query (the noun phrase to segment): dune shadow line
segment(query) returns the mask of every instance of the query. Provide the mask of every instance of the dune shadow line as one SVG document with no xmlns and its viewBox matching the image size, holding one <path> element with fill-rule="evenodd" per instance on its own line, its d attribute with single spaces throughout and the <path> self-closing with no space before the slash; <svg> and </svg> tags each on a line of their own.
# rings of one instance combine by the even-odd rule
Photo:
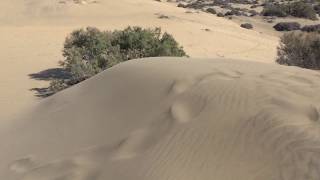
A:
<svg viewBox="0 0 320 180">
<path fill-rule="evenodd" d="M 70 73 L 66 71 L 62 68 L 50 68 L 36 73 L 30 74 L 29 75 L 30 78 L 32 79 L 44 81 L 59 80 L 63 80 L 68 79 L 71 77 Z M 47 97 L 53 94 L 48 87 L 43 87 L 45 88 L 34 88 L 30 89 L 30 90 L 35 92 L 35 96 L 45 98 L 43 97 Z"/>
<path fill-rule="evenodd" d="M 29 74 L 29 77 L 33 79 L 39 80 L 50 81 L 48 80 L 59 79 L 57 80 L 61 79 L 61 80 L 70 78 L 70 73 L 69 73 L 62 68 L 50 68 L 52 69 L 47 69 L 39 72 L 37 73 Z"/>
</svg>

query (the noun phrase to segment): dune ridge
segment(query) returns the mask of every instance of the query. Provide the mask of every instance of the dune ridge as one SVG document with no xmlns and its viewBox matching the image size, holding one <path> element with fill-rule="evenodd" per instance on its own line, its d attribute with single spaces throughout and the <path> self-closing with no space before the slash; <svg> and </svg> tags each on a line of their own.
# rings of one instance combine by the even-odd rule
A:
<svg viewBox="0 0 320 180">
<path fill-rule="evenodd" d="M 320 179 L 320 121 L 319 117 L 320 97 L 316 94 L 320 91 L 319 73 L 298 68 L 235 60 L 209 59 L 150 58 L 139 60 L 135 60 L 120 64 L 86 81 L 59 93 L 43 101 L 34 109 L 0 129 L 0 140 L 7 143 L 1 149 L 0 176 L 10 180 L 101 180 L 105 179 L 126 180 L 153 180 L 168 179 L 183 180 L 208 179 L 231 180 L 287 180 Z"/>
</svg>

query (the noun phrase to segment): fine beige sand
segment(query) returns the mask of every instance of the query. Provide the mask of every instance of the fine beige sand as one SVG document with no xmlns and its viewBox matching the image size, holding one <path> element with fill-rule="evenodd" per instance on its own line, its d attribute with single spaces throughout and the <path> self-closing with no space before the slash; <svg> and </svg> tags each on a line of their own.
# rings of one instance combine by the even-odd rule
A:
<svg viewBox="0 0 320 180">
<path fill-rule="evenodd" d="M 65 37 L 73 30 L 88 26 L 93 26 L 106 30 L 121 29 L 131 25 L 137 25 L 145 27 L 159 27 L 173 35 L 191 57 L 220 57 L 250 60 L 273 63 L 276 55 L 276 47 L 278 43 L 278 37 L 260 33 L 254 30 L 247 30 L 242 28 L 237 24 L 225 18 L 219 18 L 214 15 L 201 12 L 197 13 L 191 10 L 176 7 L 176 4 L 149 0 L 79 0 L 4 0 L 0 2 L 0 58 L 1 62 L 0 71 L 0 120 L 6 120 L 8 116 L 16 116 L 22 110 L 39 101 L 29 89 L 46 87 L 48 82 L 31 79 L 28 75 L 48 69 L 57 67 L 58 61 L 62 60 L 61 53 Z M 167 15 L 170 19 L 159 19 L 159 15 Z"/>
<path fill-rule="evenodd" d="M 33 109 L 16 120 L 7 121 L 0 126 L 0 160 L 0 178 L 8 180 L 165 180 L 320 180 L 320 121 L 319 117 L 320 99 L 320 76 L 318 72 L 292 67 L 245 61 L 220 59 L 207 59 L 152 58 L 141 60 L 134 60 L 116 66 L 92 78 L 44 100 Z"/>
</svg>

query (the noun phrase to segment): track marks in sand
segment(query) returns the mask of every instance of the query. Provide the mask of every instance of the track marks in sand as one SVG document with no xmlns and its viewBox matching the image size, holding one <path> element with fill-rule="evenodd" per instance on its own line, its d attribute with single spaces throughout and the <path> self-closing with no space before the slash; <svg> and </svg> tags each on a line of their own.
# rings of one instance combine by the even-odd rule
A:
<svg viewBox="0 0 320 180">
<path fill-rule="evenodd" d="M 149 126 L 134 131 L 125 138 L 117 143 L 93 147 L 84 149 L 66 158 L 59 159 L 41 164 L 36 166 L 28 166 L 30 159 L 23 159 L 13 163 L 24 170 L 20 172 L 23 176 L 18 180 L 91 180 L 98 179 L 104 170 L 105 164 L 130 160 L 138 157 L 143 154 L 163 137 L 167 133 L 171 126 L 165 122 L 160 126 L 153 127 Z M 14 170 L 17 174 L 17 170 Z"/>
<path fill-rule="evenodd" d="M 217 81 L 223 82 L 225 81 L 234 81 L 240 79 L 244 74 L 241 72 L 236 70 L 222 71 L 214 69 L 212 71 L 199 76 L 175 81 L 172 86 L 170 94 L 176 95 L 176 97 L 171 106 L 170 111 L 173 118 L 175 120 L 178 122 L 183 123 L 191 121 L 197 118 L 206 106 L 210 98 L 202 95 L 198 91 L 206 86 L 211 83 L 214 86 Z M 214 98 L 217 100 L 221 98 L 223 99 L 228 98 L 231 100 L 237 98 L 232 96 L 240 95 L 231 89 L 223 89 L 223 92 L 220 92 L 221 88 L 217 88 L 217 91 L 219 91 Z M 231 83 L 233 82 L 229 82 L 227 83 Z"/>
<path fill-rule="evenodd" d="M 181 97 L 172 104 L 171 109 L 171 113 L 173 118 L 179 122 L 181 122 L 182 123 L 191 121 L 191 120 L 196 118 L 201 112 L 205 106 L 206 104 L 206 100 L 199 96 L 193 95 L 191 95 L 191 96 L 187 94 Z"/>
<path fill-rule="evenodd" d="M 20 180 L 91 180 L 95 179 L 99 175 L 98 174 L 94 167 L 90 163 L 82 162 L 76 158 L 72 159 L 66 160 L 61 160 L 53 162 L 46 164 L 43 165 L 33 169 L 25 174 Z"/>
<path fill-rule="evenodd" d="M 195 78 L 188 78 L 181 80 L 177 80 L 173 82 L 172 86 L 171 86 L 169 94 L 171 93 L 175 95 L 180 94 L 184 92 L 190 88 L 195 85 L 199 82 L 199 79 Z"/>
<path fill-rule="evenodd" d="M 36 162 L 32 159 L 34 158 L 30 156 L 29 157 L 25 157 L 17 160 L 12 163 L 9 167 L 9 169 L 17 173 L 23 173 L 28 171 L 37 166 Z"/>
<path fill-rule="evenodd" d="M 163 136 L 169 130 L 169 126 L 163 125 L 160 124 L 157 128 L 152 127 L 140 129 L 134 131 L 126 138 L 122 140 L 114 150 L 114 152 L 112 158 L 114 160 L 122 160 L 131 159 L 136 157 L 142 154 L 146 151 L 156 143 L 158 142 L 159 138 Z"/>
</svg>

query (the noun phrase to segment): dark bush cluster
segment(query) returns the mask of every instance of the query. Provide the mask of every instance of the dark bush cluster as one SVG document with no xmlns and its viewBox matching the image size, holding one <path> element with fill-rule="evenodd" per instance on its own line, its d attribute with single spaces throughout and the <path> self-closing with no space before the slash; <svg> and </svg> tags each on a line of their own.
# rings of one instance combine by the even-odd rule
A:
<svg viewBox="0 0 320 180">
<path fill-rule="evenodd" d="M 184 8 L 200 9 L 205 11 L 209 13 L 215 14 L 219 13 L 213 8 L 211 7 L 216 6 L 220 6 L 218 7 L 225 9 L 230 10 L 223 15 L 227 16 L 234 16 L 232 15 L 239 16 L 254 16 L 259 14 L 255 11 L 248 12 L 248 9 L 244 8 L 232 7 L 231 3 L 244 4 L 258 4 L 258 0 L 202 0 L 190 1 L 185 1 L 181 0 L 176 2 L 182 2 L 184 3 L 180 3 L 176 6 Z"/>
<path fill-rule="evenodd" d="M 178 4 L 178 7 L 186 8 L 201 9 L 205 7 L 207 5 L 205 4 L 201 1 L 194 1 L 196 2 L 192 2 L 187 4 L 182 5 L 184 4 Z"/>
<path fill-rule="evenodd" d="M 317 18 L 317 14 L 313 7 L 309 4 L 302 1 L 298 1 L 298 2 L 289 3 L 286 9 L 288 14 L 295 17 L 305 18 L 313 20 L 316 20 Z"/>
<path fill-rule="evenodd" d="M 317 25 L 307 25 L 301 28 L 301 31 L 308 32 L 320 32 L 320 24 L 315 24 Z"/>
<path fill-rule="evenodd" d="M 230 9 L 232 10 L 227 12 L 226 11 L 225 16 L 233 16 L 233 15 L 237 16 L 241 16 L 242 14 L 240 10 L 236 9 Z"/>
<path fill-rule="evenodd" d="M 260 13 L 264 16 L 269 16 L 286 17 L 288 15 L 286 11 L 284 10 L 282 5 L 276 4 L 267 4 L 266 6 L 265 4 L 263 11 Z"/>
<path fill-rule="evenodd" d="M 295 22 L 281 22 L 279 23 L 278 23 L 274 26 L 273 26 L 275 30 L 280 31 L 287 31 L 300 30 L 301 26 L 299 23 Z"/>
<path fill-rule="evenodd" d="M 69 79 L 52 81 L 49 89 L 53 93 L 70 86 L 78 83 L 96 74 L 121 62 L 137 58 L 163 56 L 187 56 L 183 49 L 169 33 L 161 33 L 161 28 L 149 29 L 145 29 L 138 27 L 129 27 L 121 31 L 117 30 L 112 32 L 108 31 L 101 31 L 96 28 L 89 27 L 87 28 L 74 31 L 67 37 L 64 45 L 63 54 L 65 60 L 61 64 L 65 70 L 71 75 Z"/>
<path fill-rule="evenodd" d="M 250 14 L 250 16 L 256 16 L 260 14 L 256 11 L 254 10 L 250 10 L 248 11 Z"/>
<path fill-rule="evenodd" d="M 206 10 L 208 13 L 215 14 L 217 13 L 215 9 L 213 8 L 209 8 Z"/>
<path fill-rule="evenodd" d="M 242 28 L 249 29 L 253 29 L 253 25 L 249 23 L 245 23 L 240 25 Z"/>
<path fill-rule="evenodd" d="M 218 14 L 217 12 L 217 17 L 225 17 L 225 14 L 224 14 L 220 12 Z"/>
<path fill-rule="evenodd" d="M 284 34 L 281 38 L 281 43 L 278 49 L 278 57 L 276 61 L 280 64 L 292 66 L 298 66 L 304 68 L 320 70 L 320 34 L 318 33 L 293 32 Z"/>
<path fill-rule="evenodd" d="M 314 9 L 316 13 L 320 15 L 320 4 L 318 4 L 314 6 Z"/>
<path fill-rule="evenodd" d="M 185 4 L 180 3 L 176 6 L 182 8 L 187 8 Z"/>
<path fill-rule="evenodd" d="M 290 15 L 291 16 L 302 18 L 308 18 L 306 19 L 316 20 L 317 18 L 317 14 L 314 8 L 309 4 L 302 1 L 296 1 L 298 2 L 293 2 L 282 4 L 278 4 L 274 3 L 268 4 L 265 5 L 263 11 L 260 13 L 264 16 L 270 16 L 285 17 Z"/>
</svg>

